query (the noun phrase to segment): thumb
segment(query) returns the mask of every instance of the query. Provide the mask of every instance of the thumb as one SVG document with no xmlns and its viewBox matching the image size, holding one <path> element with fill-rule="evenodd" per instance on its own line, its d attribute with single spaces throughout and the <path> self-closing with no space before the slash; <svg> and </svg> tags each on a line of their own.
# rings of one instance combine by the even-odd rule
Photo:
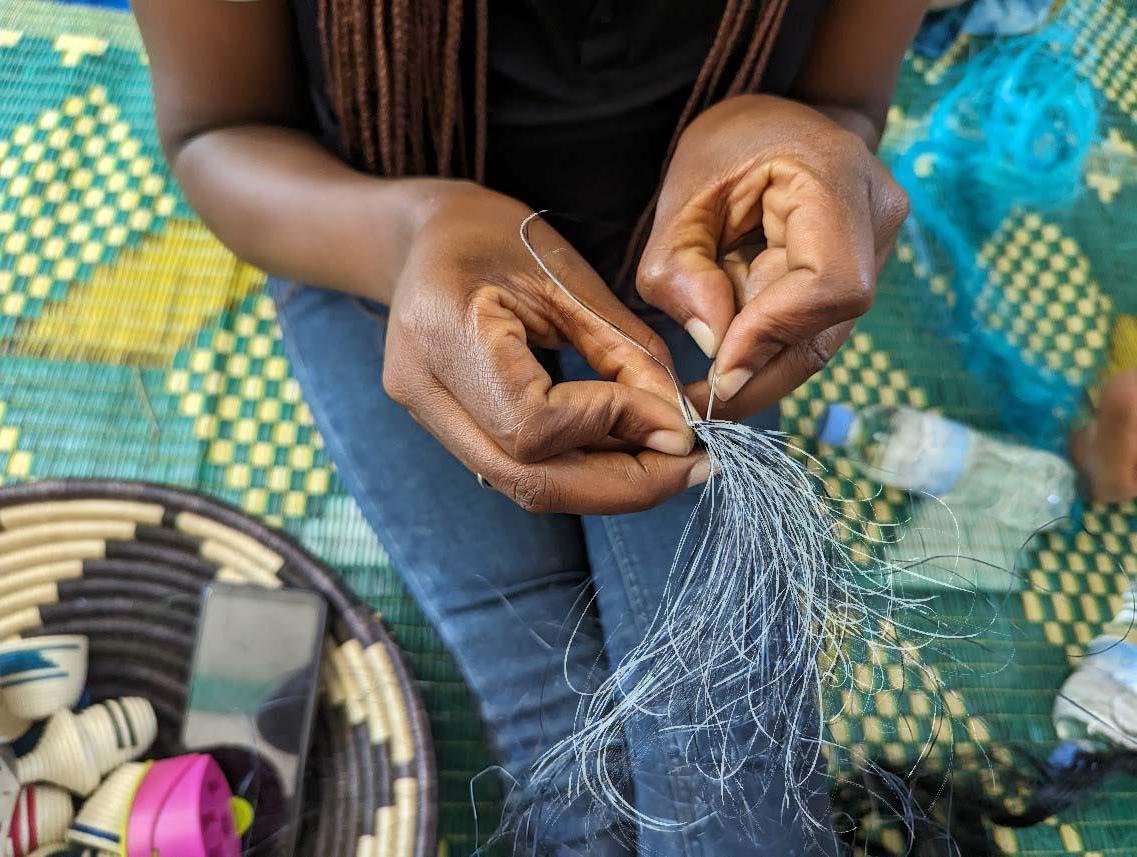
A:
<svg viewBox="0 0 1137 857">
<path fill-rule="evenodd" d="M 637 290 L 645 302 L 661 310 L 683 327 L 708 357 L 714 358 L 736 311 L 733 283 L 718 262 L 719 245 L 724 226 L 722 206 L 698 204 L 694 199 L 681 204 L 670 203 L 666 192 L 661 198 L 652 229 L 637 271 Z"/>
</svg>

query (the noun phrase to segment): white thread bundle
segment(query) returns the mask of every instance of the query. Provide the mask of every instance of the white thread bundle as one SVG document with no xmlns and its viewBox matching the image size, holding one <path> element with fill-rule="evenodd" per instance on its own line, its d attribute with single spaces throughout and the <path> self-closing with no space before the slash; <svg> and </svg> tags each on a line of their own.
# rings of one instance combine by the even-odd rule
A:
<svg viewBox="0 0 1137 857">
<path fill-rule="evenodd" d="M 890 576 L 866 577 L 840 539 L 841 513 L 818 490 L 818 478 L 789 453 L 786 436 L 726 421 L 702 421 L 692 426 L 712 460 L 712 475 L 683 534 L 659 609 L 639 645 L 618 663 L 597 689 L 582 694 L 575 733 L 544 753 L 532 770 L 532 784 L 563 783 L 553 799 L 566 805 L 586 798 L 638 827 L 667 830 L 682 826 L 674 820 L 647 816 L 625 798 L 628 770 L 622 742 L 625 726 L 636 722 L 637 732 L 679 738 L 686 776 L 696 772 L 711 811 L 747 822 L 742 795 L 755 793 L 755 776 L 769 787 L 785 788 L 784 807 L 790 817 L 821 828 L 825 822 L 808 803 L 815 789 L 806 782 L 823 768 L 827 721 L 820 701 L 840 688 L 856 689 L 850 651 L 900 649 L 896 636 L 907 627 L 914 639 L 928 635 L 899 623 L 903 613 L 926 614 L 926 602 L 896 595 Z"/>
<path fill-rule="evenodd" d="M 844 502 L 827 496 L 821 479 L 804 462 L 818 463 L 781 434 L 727 421 L 695 419 L 670 368 L 657 361 L 676 383 L 679 406 L 712 461 L 712 474 L 681 537 L 659 609 L 639 642 L 594 689 L 581 688 L 575 732 L 549 748 L 534 765 L 524 789 L 533 806 L 515 808 L 527 829 L 555 816 L 560 809 L 586 801 L 598 818 L 622 820 L 633 829 L 676 830 L 714 815 L 728 816 L 755 840 L 762 834 L 751 804 L 775 789 L 782 792 L 783 823 L 802 823 L 818 831 L 828 828 L 827 809 L 817 809 L 812 778 L 825 767 L 828 739 L 825 700 L 843 690 L 867 696 L 879 689 L 859 686 L 853 657 L 882 673 L 887 652 L 902 669 L 916 671 L 924 688 L 938 693 L 938 677 L 915 657 L 917 650 L 933 641 L 974 635 L 942 633 L 927 598 L 910 598 L 897 591 L 897 572 L 921 573 L 879 561 L 868 574 L 842 539 L 842 528 L 866 538 L 860 521 L 844 512 Z M 706 813 L 689 821 L 649 816 L 628 799 L 633 765 L 625 735 L 631 728 L 641 742 L 654 736 L 677 745 L 682 776 L 693 777 Z M 653 360 L 649 350 L 571 293 L 542 260 L 527 236 L 533 214 L 522 224 L 521 237 L 538 265 L 563 293 Z M 571 683 L 567 654 L 564 677 Z M 925 753 L 936 736 L 928 735 Z"/>
</svg>

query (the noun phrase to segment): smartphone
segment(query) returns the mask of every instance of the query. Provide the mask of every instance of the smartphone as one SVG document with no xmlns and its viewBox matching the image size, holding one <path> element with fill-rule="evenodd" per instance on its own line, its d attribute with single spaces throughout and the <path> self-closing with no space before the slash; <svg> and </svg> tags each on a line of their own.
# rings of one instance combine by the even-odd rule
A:
<svg viewBox="0 0 1137 857">
<path fill-rule="evenodd" d="M 242 842 L 242 854 L 260 857 L 292 857 L 302 813 L 304 770 L 312 733 L 328 607 L 322 597 L 310 591 L 213 584 L 204 591 L 182 732 L 183 750 L 211 754 L 224 771 L 235 795 L 245 798 L 254 807 L 254 819 Z"/>
</svg>

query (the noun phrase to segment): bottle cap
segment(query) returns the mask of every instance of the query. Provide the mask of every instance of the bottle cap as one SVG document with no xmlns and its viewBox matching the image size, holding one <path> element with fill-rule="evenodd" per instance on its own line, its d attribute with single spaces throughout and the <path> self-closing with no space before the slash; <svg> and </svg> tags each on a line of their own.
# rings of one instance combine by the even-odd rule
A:
<svg viewBox="0 0 1137 857">
<path fill-rule="evenodd" d="M 826 409 L 821 419 L 820 428 L 817 435 L 817 440 L 823 443 L 838 446 L 843 446 L 849 441 L 856 418 L 856 412 L 850 407 L 839 404 L 831 404 Z"/>
<path fill-rule="evenodd" d="M 251 803 L 243 797 L 235 796 L 230 799 L 230 806 L 233 816 L 233 820 L 236 833 L 241 837 L 250 829 L 255 818 L 255 811 Z"/>
</svg>

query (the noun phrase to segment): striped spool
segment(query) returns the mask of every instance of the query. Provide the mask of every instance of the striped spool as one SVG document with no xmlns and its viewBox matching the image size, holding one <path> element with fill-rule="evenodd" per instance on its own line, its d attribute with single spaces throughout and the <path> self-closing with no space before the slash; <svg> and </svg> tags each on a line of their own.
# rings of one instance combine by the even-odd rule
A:
<svg viewBox="0 0 1137 857">
<path fill-rule="evenodd" d="M 13 812 L 7 841 L 4 845 L 4 854 L 8 857 L 25 857 L 40 847 L 42 843 L 62 841 L 74 816 L 74 811 L 71 796 L 64 790 L 46 784 L 33 784 L 22 787 Z"/>
<path fill-rule="evenodd" d="M 425 712 L 400 653 L 377 616 L 344 587 L 335 574 L 288 537 L 213 499 L 167 487 L 135 482 L 71 480 L 11 485 L 0 489 L 0 640 L 54 634 L 82 634 L 90 639 L 89 689 L 94 702 L 134 694 L 152 701 L 160 719 L 156 756 L 176 754 L 201 589 L 213 581 L 316 590 L 328 600 L 331 632 L 325 649 L 322 698 L 310 764 L 308 806 L 319 807 L 318 821 L 303 830 L 298 855 L 317 857 L 426 857 L 436 852 L 437 790 L 432 744 Z"/>
</svg>

